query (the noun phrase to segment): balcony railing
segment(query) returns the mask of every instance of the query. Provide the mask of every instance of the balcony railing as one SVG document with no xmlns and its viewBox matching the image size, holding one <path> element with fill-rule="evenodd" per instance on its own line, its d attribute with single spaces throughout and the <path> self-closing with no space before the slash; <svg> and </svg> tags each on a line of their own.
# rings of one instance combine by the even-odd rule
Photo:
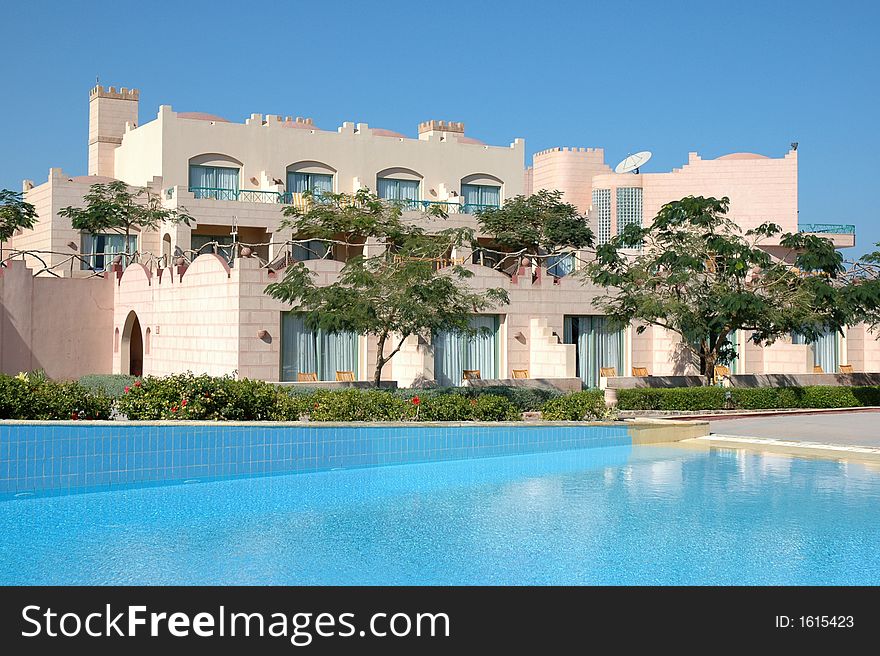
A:
<svg viewBox="0 0 880 656">
<path fill-rule="evenodd" d="M 856 230 L 854 224 L 800 224 L 798 228 L 799 232 L 810 233 L 815 233 L 819 234 L 823 233 L 830 234 L 855 234 Z"/>
<path fill-rule="evenodd" d="M 230 201 L 292 205 L 304 211 L 311 204 L 321 203 L 321 195 L 313 195 L 308 198 L 301 193 L 295 192 L 281 192 L 266 190 L 245 190 L 209 187 L 189 187 L 189 191 L 198 199 L 208 199 Z M 438 206 L 445 214 L 475 214 L 486 209 L 497 209 L 499 205 L 487 204 L 462 203 L 443 201 L 409 200 L 391 200 L 401 206 L 402 211 L 415 211 L 426 212 Z"/>
</svg>

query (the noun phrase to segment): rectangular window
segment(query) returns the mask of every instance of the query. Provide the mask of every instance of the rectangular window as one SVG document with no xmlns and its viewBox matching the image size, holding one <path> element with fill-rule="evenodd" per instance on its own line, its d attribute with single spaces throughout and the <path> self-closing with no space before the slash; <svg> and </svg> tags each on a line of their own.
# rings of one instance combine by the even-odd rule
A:
<svg viewBox="0 0 880 656">
<path fill-rule="evenodd" d="M 622 233 L 626 226 L 632 224 L 641 226 L 643 222 L 643 217 L 642 188 L 636 187 L 617 187 L 617 234 Z M 633 247 L 638 247 L 641 245 L 633 245 Z"/>
<path fill-rule="evenodd" d="M 464 370 L 479 370 L 481 378 L 486 379 L 498 378 L 498 365 L 500 357 L 499 327 L 500 321 L 498 315 L 474 315 L 470 321 L 470 327 L 479 331 L 475 336 L 453 333 L 438 333 L 433 337 L 434 353 L 434 377 L 439 386 L 457 386 L 461 384 Z"/>
<path fill-rule="evenodd" d="M 81 269 L 88 270 L 103 271 L 109 266 L 116 255 L 125 253 L 132 254 L 137 250 L 137 235 L 129 235 L 126 249 L 126 238 L 124 234 L 83 234 L 81 240 L 81 253 L 83 257 L 81 264 Z M 128 263 L 128 258 L 123 257 L 120 262 L 124 268 Z"/>
<path fill-rule="evenodd" d="M 611 330 L 607 317 L 602 316 L 564 316 L 563 343 L 576 345 L 576 373 L 586 386 L 593 388 L 598 387 L 600 370 L 604 367 L 614 367 L 618 375 L 624 375 L 624 330 Z"/>
<path fill-rule="evenodd" d="M 352 332 L 331 333 L 321 330 L 313 331 L 306 327 L 302 313 L 286 312 L 282 314 L 281 375 L 282 381 L 297 381 L 299 374 L 315 373 L 319 381 L 335 381 L 337 371 L 351 371 L 358 379 L 358 336 Z"/>
<path fill-rule="evenodd" d="M 593 208 L 597 215 L 597 246 L 606 243 L 611 239 L 611 189 L 595 189 L 592 193 L 592 200 Z"/>
<path fill-rule="evenodd" d="M 805 336 L 798 333 L 792 333 L 791 337 L 793 344 L 809 344 L 813 353 L 813 360 L 814 366 L 821 366 L 824 373 L 837 373 L 839 366 L 839 335 L 837 331 L 831 330 L 826 330 L 816 341 L 812 342 L 808 341 Z"/>
<path fill-rule="evenodd" d="M 383 199 L 398 201 L 402 201 L 405 206 L 411 205 L 415 206 L 416 203 L 407 203 L 407 201 L 416 201 L 420 200 L 420 195 L 419 191 L 420 183 L 418 180 L 404 180 L 388 178 L 377 178 L 377 185 L 378 196 Z"/>
<path fill-rule="evenodd" d="M 291 255 L 295 261 L 305 261 L 319 259 L 324 259 L 327 255 L 329 244 L 321 240 L 309 240 L 291 245 Z"/>
<path fill-rule="evenodd" d="M 501 189 L 499 186 L 466 184 L 461 185 L 461 195 L 463 203 L 462 212 L 472 214 L 483 209 L 496 208 L 500 207 L 501 193 Z"/>
<path fill-rule="evenodd" d="M 192 259 L 195 259 L 199 255 L 209 253 L 216 253 L 232 264 L 232 237 L 230 234 L 222 235 L 200 234 L 191 234 L 191 241 Z"/>
<path fill-rule="evenodd" d="M 559 255 L 553 255 L 545 259 L 545 265 L 549 275 L 559 278 L 566 276 L 575 269 L 575 254 L 561 254 Z"/>
<path fill-rule="evenodd" d="M 239 186 L 239 168 L 209 166 L 189 165 L 189 191 L 193 193 L 196 198 L 208 198 L 220 200 L 238 200 Z"/>
<path fill-rule="evenodd" d="M 303 173 L 296 172 L 289 172 L 287 175 L 287 192 L 300 193 L 307 191 L 311 192 L 315 196 L 319 196 L 325 193 L 332 193 L 333 189 L 333 176 L 329 174 Z"/>
</svg>

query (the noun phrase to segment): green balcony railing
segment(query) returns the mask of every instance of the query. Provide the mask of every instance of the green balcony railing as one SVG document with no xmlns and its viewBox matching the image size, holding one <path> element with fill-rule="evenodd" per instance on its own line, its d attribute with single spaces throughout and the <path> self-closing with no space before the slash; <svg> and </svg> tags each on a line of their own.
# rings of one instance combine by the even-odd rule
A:
<svg viewBox="0 0 880 656">
<path fill-rule="evenodd" d="M 189 187 L 189 191 L 198 199 L 203 199 L 292 205 L 305 210 L 308 205 L 322 202 L 321 196 L 316 194 L 306 198 L 302 193 L 294 192 L 282 192 L 263 190 L 246 190 L 206 187 Z M 398 200 L 388 199 L 400 205 L 403 211 L 416 211 L 425 212 L 438 207 L 447 214 L 475 214 L 483 210 L 496 208 L 500 206 L 489 204 L 461 203 L 445 201 L 410 200 L 411 199 Z"/>
<path fill-rule="evenodd" d="M 823 233 L 828 234 L 855 234 L 855 225 L 851 224 L 826 224 L 801 224 L 798 226 L 799 232 L 810 233 L 815 233 L 819 234 Z"/>
</svg>

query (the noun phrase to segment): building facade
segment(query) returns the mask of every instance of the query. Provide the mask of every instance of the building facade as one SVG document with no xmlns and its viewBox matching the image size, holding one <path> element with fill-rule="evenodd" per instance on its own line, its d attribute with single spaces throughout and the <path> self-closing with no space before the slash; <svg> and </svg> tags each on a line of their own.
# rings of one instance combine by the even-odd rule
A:
<svg viewBox="0 0 880 656">
<path fill-rule="evenodd" d="M 841 247 L 855 245 L 851 227 L 798 226 L 796 149 L 777 159 L 743 152 L 705 161 L 693 152 L 683 167 L 667 173 L 614 174 L 599 148 L 559 148 L 537 153 L 526 168 L 524 141 L 493 147 L 466 134 L 463 123 L 427 120 L 410 136 L 360 123 L 344 123 L 334 130 L 319 127 L 309 118 L 254 114 L 241 123 L 201 112 L 178 112 L 163 104 L 154 119 L 139 125 L 138 91 L 97 86 L 90 91 L 88 176 L 71 176 L 52 168 L 45 183 L 23 182 L 27 200 L 36 206 L 40 219 L 35 228 L 13 236 L 5 250 L 16 255 L 0 272 L 4 313 L 0 325 L 0 367 L 5 373 L 40 368 L 57 377 L 109 372 L 159 375 L 183 371 L 296 382 L 303 374 L 330 381 L 342 370 L 358 380 L 370 380 L 376 359 L 376 341 L 361 335 L 319 334 L 306 330 L 294 311 L 263 293 L 290 261 L 303 261 L 322 284 L 333 282 L 350 252 L 302 243 L 281 224 L 283 208 L 307 202 L 303 193 L 352 192 L 365 187 L 403 206 L 405 219 L 423 223 L 428 230 L 462 226 L 477 228 L 475 212 L 540 189 L 557 189 L 588 218 L 601 244 L 629 224 L 649 221 L 664 203 L 692 194 L 730 197 L 730 216 L 745 230 L 772 219 L 786 231 L 819 230 Z M 459 249 L 450 256 L 473 270 L 472 287 L 506 287 L 511 303 L 472 320 L 488 331 L 475 338 L 436 334 L 430 341 L 412 337 L 384 370 L 384 377 L 403 386 L 422 383 L 460 384 L 463 369 L 478 369 L 484 379 L 511 379 L 514 370 L 526 370 L 531 378 L 578 379 L 590 387 L 600 383 L 600 369 L 612 368 L 621 376 L 640 366 L 654 375 L 694 373 L 694 364 L 674 336 L 660 329 L 611 331 L 592 303 L 601 292 L 571 274 L 572 264 L 544 262 L 504 270 L 490 265 L 488 251 Z M 114 180 L 152 190 L 166 207 L 183 208 L 196 219 L 194 225 L 171 224 L 131 234 L 80 234 L 58 210 L 81 203 L 91 184 Z M 858 327 L 821 345 L 782 340 L 767 348 L 754 347 L 739 334 L 736 373 L 808 373 L 819 363 L 830 373 L 849 363 L 859 371 L 880 371 L 880 351 L 872 334 Z M 425 211 L 437 205 L 447 218 L 426 218 Z"/>
</svg>

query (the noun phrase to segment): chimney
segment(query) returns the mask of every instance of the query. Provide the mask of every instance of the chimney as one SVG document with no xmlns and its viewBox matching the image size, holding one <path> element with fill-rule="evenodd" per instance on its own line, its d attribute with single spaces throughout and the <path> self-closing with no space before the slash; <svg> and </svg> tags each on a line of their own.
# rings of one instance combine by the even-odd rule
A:
<svg viewBox="0 0 880 656">
<path fill-rule="evenodd" d="M 105 87 L 98 85 L 90 90 L 89 111 L 89 141 L 88 174 L 115 177 L 114 151 L 120 145 L 128 122 L 133 127 L 137 126 L 139 93 L 137 89 Z"/>
</svg>

